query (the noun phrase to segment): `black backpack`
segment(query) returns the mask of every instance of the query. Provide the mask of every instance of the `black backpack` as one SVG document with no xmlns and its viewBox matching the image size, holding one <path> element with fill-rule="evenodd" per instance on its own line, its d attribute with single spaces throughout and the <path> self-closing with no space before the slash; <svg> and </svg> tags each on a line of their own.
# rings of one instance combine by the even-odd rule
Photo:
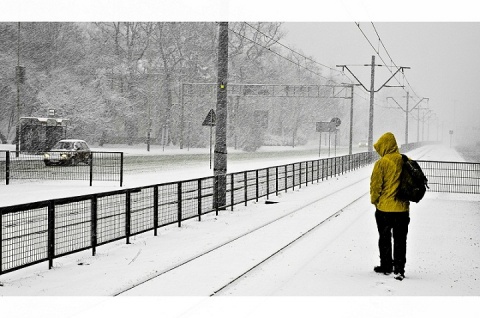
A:
<svg viewBox="0 0 480 318">
<path fill-rule="evenodd" d="M 402 168 L 400 179 L 400 184 L 396 195 L 396 199 L 402 201 L 411 201 L 417 203 L 423 198 L 427 188 L 429 188 L 427 183 L 428 181 L 418 163 L 414 160 L 409 159 L 406 155 L 402 154 L 403 163 Z"/>
</svg>

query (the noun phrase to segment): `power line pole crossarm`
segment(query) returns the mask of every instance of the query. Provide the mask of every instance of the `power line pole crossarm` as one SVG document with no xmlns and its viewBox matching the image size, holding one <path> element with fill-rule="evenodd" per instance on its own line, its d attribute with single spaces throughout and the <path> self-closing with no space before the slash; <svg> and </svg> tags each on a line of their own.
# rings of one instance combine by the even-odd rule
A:
<svg viewBox="0 0 480 318">
<path fill-rule="evenodd" d="M 425 97 L 421 99 L 416 103 L 414 107 L 410 108 L 409 107 L 409 101 L 411 97 L 409 93 L 409 91 L 407 91 L 406 102 L 406 109 L 405 109 L 392 97 L 387 97 L 387 102 L 388 104 L 388 99 L 392 99 L 398 106 L 406 115 L 405 139 L 405 144 L 408 144 L 409 140 L 408 141 L 409 121 L 409 113 L 413 111 L 415 108 L 419 109 L 421 109 L 416 107 L 423 101 L 423 100 L 427 100 L 427 102 L 429 98 L 425 98 Z M 418 138 L 419 134 L 419 124 L 417 124 L 417 143 L 419 140 Z"/>
<path fill-rule="evenodd" d="M 384 87 L 394 87 L 385 85 L 399 72 L 405 69 L 409 69 L 409 67 L 405 67 L 401 66 L 397 68 L 396 72 L 392 74 L 392 76 L 382 85 L 376 90 L 374 89 L 375 73 L 375 66 L 383 66 L 375 63 L 375 57 L 373 54 L 371 64 L 365 64 L 364 66 L 371 66 L 371 74 L 370 89 L 367 89 L 363 83 L 358 79 L 348 67 L 347 65 L 336 65 L 337 67 L 341 67 L 343 72 L 346 69 L 365 90 L 370 93 L 369 121 L 368 149 L 369 153 L 373 151 L 373 134 L 374 112 L 374 94 L 379 91 Z"/>
</svg>

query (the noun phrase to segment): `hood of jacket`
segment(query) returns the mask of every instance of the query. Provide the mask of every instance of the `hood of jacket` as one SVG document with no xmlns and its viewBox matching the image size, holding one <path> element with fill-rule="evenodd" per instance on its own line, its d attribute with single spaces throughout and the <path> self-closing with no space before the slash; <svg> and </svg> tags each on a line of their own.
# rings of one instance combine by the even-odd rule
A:
<svg viewBox="0 0 480 318">
<path fill-rule="evenodd" d="M 381 157 L 376 162 L 371 176 L 370 187 L 371 203 L 374 204 L 377 209 L 384 212 L 404 212 L 409 211 L 409 202 L 397 200 L 396 197 L 397 190 L 400 184 L 400 176 L 401 174 L 403 161 L 398 148 L 395 137 L 392 133 L 388 132 L 383 134 L 374 145 L 375 149 Z"/>
<path fill-rule="evenodd" d="M 393 153 L 399 153 L 399 151 L 395 137 L 391 132 L 386 132 L 388 133 L 383 134 L 374 145 L 374 148 L 381 157 L 385 156 L 385 155 Z"/>
</svg>

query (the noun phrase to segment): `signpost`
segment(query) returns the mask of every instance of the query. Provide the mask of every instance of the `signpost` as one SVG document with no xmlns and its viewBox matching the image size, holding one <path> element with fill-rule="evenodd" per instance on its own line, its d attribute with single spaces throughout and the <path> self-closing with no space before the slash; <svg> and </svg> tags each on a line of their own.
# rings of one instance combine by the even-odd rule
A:
<svg viewBox="0 0 480 318">
<path fill-rule="evenodd" d="M 341 125 L 341 121 L 339 118 L 335 117 L 336 118 L 332 118 L 330 122 L 316 122 L 316 132 L 320 132 L 319 145 L 319 158 L 321 155 L 321 138 L 322 132 L 328 132 L 329 134 L 329 156 L 330 154 L 330 133 L 333 132 L 337 133 L 337 127 Z M 335 153 L 336 151 L 336 134 L 335 136 Z"/>
<path fill-rule="evenodd" d="M 335 130 L 336 128 L 335 123 L 331 122 L 316 122 L 316 132 L 319 132 L 320 137 L 319 138 L 319 157 L 321 157 L 321 140 L 322 134 L 323 132 L 327 132 L 330 133 L 330 132 Z M 329 145 L 329 153 L 330 151 L 330 143 Z"/>
<path fill-rule="evenodd" d="M 210 170 L 212 167 L 212 132 L 213 128 L 216 124 L 216 115 L 213 109 L 211 109 L 207 115 L 205 119 L 202 124 L 202 126 L 209 126 L 210 128 Z"/>
<path fill-rule="evenodd" d="M 337 134 L 338 130 L 337 127 L 339 127 L 341 123 L 341 120 L 337 117 L 335 117 L 331 119 L 331 124 L 332 122 L 335 126 L 335 129 L 334 127 L 333 132 L 335 132 L 334 155 L 335 157 L 336 155 L 337 138 Z"/>
</svg>

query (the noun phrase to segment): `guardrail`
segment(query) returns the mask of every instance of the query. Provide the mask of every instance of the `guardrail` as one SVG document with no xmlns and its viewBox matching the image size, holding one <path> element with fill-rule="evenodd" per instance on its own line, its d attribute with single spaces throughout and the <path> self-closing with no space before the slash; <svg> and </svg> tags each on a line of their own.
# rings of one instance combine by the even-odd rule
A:
<svg viewBox="0 0 480 318">
<path fill-rule="evenodd" d="M 291 189 L 304 187 L 311 183 L 360 168 L 372 162 L 372 156 L 368 152 L 347 156 L 322 159 L 235 173 L 226 175 L 226 200 L 224 205 L 220 206 L 216 197 L 218 181 L 218 177 L 209 177 L 114 191 L 110 192 L 36 202 L 0 208 L 0 256 L 0 274 L 9 272 L 47 260 L 51 269 L 55 258 L 81 251 L 91 249 L 94 256 L 98 246 L 124 238 L 128 244 L 131 236 L 153 230 L 156 237 L 158 227 L 174 224 L 181 226 L 181 222 L 194 218 L 201 220 L 202 215 L 221 210 L 250 201 Z"/>
<path fill-rule="evenodd" d="M 81 162 L 74 162 L 66 164 L 50 165 L 45 165 L 43 154 L 29 154 L 21 152 L 9 151 L 0 151 L 0 179 L 4 179 L 7 186 L 11 180 L 30 179 L 53 180 L 88 180 L 92 186 L 93 181 L 118 181 L 122 187 L 123 183 L 123 152 L 91 152 L 89 157 Z M 49 152 L 53 154 L 58 152 Z"/>
</svg>

